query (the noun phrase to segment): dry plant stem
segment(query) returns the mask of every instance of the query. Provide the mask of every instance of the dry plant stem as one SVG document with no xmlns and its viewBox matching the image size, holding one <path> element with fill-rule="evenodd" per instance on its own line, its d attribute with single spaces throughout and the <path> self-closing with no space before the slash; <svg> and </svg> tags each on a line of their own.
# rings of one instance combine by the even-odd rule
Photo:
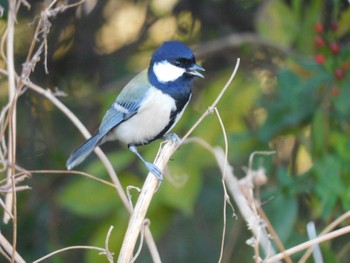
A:
<svg viewBox="0 0 350 263">
<path fill-rule="evenodd" d="M 87 173 L 79 171 L 75 171 L 59 170 L 27 170 L 29 171 L 17 173 L 15 176 L 20 176 L 24 174 L 24 175 L 31 174 L 70 174 L 68 175 L 74 174 L 81 175 L 91 179 L 102 183 L 112 187 L 115 188 L 115 186 L 114 184 L 110 182 L 97 177 Z"/>
<path fill-rule="evenodd" d="M 287 255 L 291 255 L 303 250 L 311 247 L 317 244 L 336 238 L 336 237 L 350 233 L 350 226 L 347 226 L 329 233 L 311 240 L 307 241 L 289 249 L 288 249 L 282 253 L 280 253 L 276 255 L 265 260 L 264 263 L 271 263 L 276 262 L 282 259 Z"/>
<path fill-rule="evenodd" d="M 158 250 L 154 241 L 150 230 L 149 225 L 145 226 L 145 234 L 144 232 L 146 243 L 151 254 L 151 255 L 153 262 L 154 263 L 161 263 L 161 259 L 159 254 L 158 251 Z M 153 240 L 148 240 L 151 238 Z"/>
<path fill-rule="evenodd" d="M 350 217 L 350 211 L 348 211 L 342 215 L 335 220 L 324 229 L 319 235 L 320 236 L 322 236 L 331 231 L 338 225 L 345 220 Z M 308 258 L 312 253 L 313 249 L 313 247 L 310 247 L 304 254 L 300 259 L 298 262 L 299 263 L 305 263 Z"/>
<path fill-rule="evenodd" d="M 11 183 L 12 191 L 7 193 L 5 197 L 6 211 L 12 211 L 12 220 L 13 224 L 12 229 L 12 245 L 11 262 L 15 262 L 17 241 L 17 210 L 16 203 L 15 180 L 13 176 L 15 172 L 16 154 L 16 122 L 17 118 L 16 107 L 17 98 L 16 91 L 17 93 L 15 77 L 14 54 L 14 24 L 16 20 L 16 9 L 17 1 L 9 1 L 9 6 L 7 24 L 7 37 L 6 48 L 8 79 L 9 91 L 9 95 L 10 109 L 8 113 L 9 120 L 8 139 L 8 158 L 9 166 L 7 169 L 7 177 Z M 9 213 L 4 213 L 3 221 L 7 224 L 11 218 Z"/>
<path fill-rule="evenodd" d="M 0 246 L 5 250 L 7 254 L 11 256 L 14 255 L 13 260 L 13 262 L 21 263 L 25 263 L 24 259 L 14 250 L 12 246 L 4 236 L 0 233 Z"/>
<path fill-rule="evenodd" d="M 225 156 L 221 148 L 215 148 L 214 151 L 216 159 L 222 172 L 226 170 L 225 181 L 229 191 L 233 197 L 241 213 L 255 237 L 257 241 L 258 240 L 266 255 L 271 255 L 275 254 L 269 238 L 268 234 L 265 229 L 261 225 L 261 220 L 258 214 L 250 208 L 249 201 L 245 197 L 240 188 L 239 182 L 235 176 L 234 176 L 232 168 L 231 169 L 224 169 L 224 165 L 227 161 L 225 160 Z"/>
<path fill-rule="evenodd" d="M 255 201 L 255 205 L 260 216 L 261 216 L 265 223 L 267 227 L 268 232 L 271 234 L 272 238 L 280 251 L 281 251 L 282 254 L 285 250 L 285 248 L 282 242 L 278 236 L 277 233 L 271 224 L 262 208 L 260 206 L 257 201 Z M 287 255 L 285 257 L 285 261 L 288 263 L 292 263 L 292 262 L 291 258 Z"/>
<path fill-rule="evenodd" d="M 7 210 L 6 205 L 0 197 L 0 205 L 4 210 L 5 213 L 8 213 L 10 218 L 13 219 L 13 216 L 10 211 Z M 1 243 L 0 241 L 0 245 L 1 247 Z"/>
<path fill-rule="evenodd" d="M 8 114 L 12 114 L 9 117 L 8 149 L 8 158 L 9 166 L 7 170 L 7 179 L 11 182 L 13 189 L 15 188 L 12 176 L 14 172 L 16 141 L 16 104 L 15 100 L 16 96 L 15 70 L 14 65 L 14 25 L 16 18 L 16 1 L 9 1 L 9 7 L 7 25 L 7 38 L 6 45 L 7 67 L 8 76 L 9 94 L 10 110 Z M 12 193 L 8 193 L 5 198 L 5 203 L 8 211 L 11 211 L 14 216 L 13 234 L 14 246 L 16 242 L 16 220 L 15 211 L 13 211 L 13 207 L 15 196 L 15 192 L 13 191 Z M 3 221 L 7 224 L 10 219 L 8 213 L 4 213 Z"/>
<path fill-rule="evenodd" d="M 157 189 L 159 181 L 152 173 L 148 173 L 148 175 L 143 186 L 133 212 L 131 216 L 118 259 L 117 263 L 127 263 L 131 262 L 133 256 L 133 252 L 145 218 L 147 211 L 152 199 L 154 194 Z M 172 155 L 176 150 L 179 144 L 171 141 L 167 141 L 161 149 L 155 161 L 155 165 L 164 171 L 166 164 Z"/>
<path fill-rule="evenodd" d="M 67 247 L 57 250 L 42 257 L 32 262 L 34 263 L 38 263 L 57 254 L 70 250 L 76 250 L 80 249 L 91 250 L 95 250 L 100 251 L 101 256 L 102 255 L 106 255 L 109 262 L 112 263 L 114 262 L 113 258 L 113 254 L 109 251 L 109 242 L 112 230 L 113 230 L 113 226 L 111 226 L 106 236 L 105 244 L 105 248 L 103 248 L 92 246 L 73 246 Z"/>
<path fill-rule="evenodd" d="M 252 232 L 255 238 L 259 243 L 266 255 L 273 255 L 275 254 L 267 232 L 265 230 L 261 225 L 261 220 L 258 214 L 251 208 L 250 203 L 246 198 L 240 187 L 239 182 L 233 173 L 233 169 L 225 158 L 225 154 L 220 147 L 213 148 L 206 142 L 199 138 L 191 138 L 186 141 L 190 142 L 193 141 L 198 143 L 205 148 L 214 155 L 218 163 L 220 169 L 223 173 L 225 171 L 224 179 L 228 190 L 231 194 L 249 228 Z M 225 169 L 225 164 L 228 166 Z"/>
<path fill-rule="evenodd" d="M 49 254 L 34 261 L 33 262 L 33 263 L 37 263 L 41 262 L 46 259 L 53 256 L 54 255 L 61 253 L 65 251 L 72 250 L 82 249 L 87 250 L 95 250 L 99 251 L 104 254 L 106 253 L 106 250 L 103 248 L 91 246 L 69 246 L 71 247 L 66 247 L 62 249 L 57 250 Z"/>
<path fill-rule="evenodd" d="M 145 228 L 147 224 L 148 226 L 150 222 L 149 219 L 145 219 L 143 222 L 140 232 L 140 235 L 139 244 L 134 256 L 133 257 L 131 261 L 131 263 L 134 263 L 140 254 L 143 246 L 144 238 Z"/>
<path fill-rule="evenodd" d="M 228 202 L 231 206 L 233 211 L 235 210 L 230 202 L 230 201 L 229 197 L 225 183 L 225 177 L 227 165 L 228 147 L 228 143 L 226 131 L 221 117 L 219 112 L 217 108 L 215 106 L 214 110 L 217 116 L 222 130 L 225 146 L 225 153 L 224 151 L 225 157 L 225 161 L 221 179 L 224 192 L 224 196 L 223 215 L 223 227 L 221 244 L 220 255 L 218 261 L 219 263 L 222 262 L 223 255 L 224 251 L 225 239 L 227 222 L 226 224 L 226 216 L 227 204 Z"/>
<path fill-rule="evenodd" d="M 229 79 L 219 94 L 216 99 L 211 106 L 209 106 L 207 110 L 203 113 L 197 121 L 183 137 L 181 140 L 181 144 L 180 142 L 179 147 L 190 135 L 198 126 L 204 118 L 208 115 L 213 112 L 214 108 L 215 108 L 227 89 L 230 85 L 232 83 L 233 79 L 237 72 L 239 67 L 240 62 L 240 58 L 237 58 L 236 64 L 234 69 Z"/>
<path fill-rule="evenodd" d="M 110 263 L 113 263 L 114 261 L 113 254 L 110 252 L 109 247 L 109 242 L 111 234 L 112 231 L 114 227 L 112 226 L 111 226 L 107 234 L 105 242 L 105 251 L 107 258 Z"/>
</svg>

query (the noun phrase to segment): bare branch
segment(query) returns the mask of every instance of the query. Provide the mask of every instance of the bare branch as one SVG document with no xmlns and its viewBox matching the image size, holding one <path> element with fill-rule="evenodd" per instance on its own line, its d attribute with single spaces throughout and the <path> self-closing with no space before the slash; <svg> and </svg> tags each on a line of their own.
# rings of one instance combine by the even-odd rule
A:
<svg viewBox="0 0 350 263">
<path fill-rule="evenodd" d="M 288 256 L 311 247 L 316 244 L 317 244 L 333 239 L 342 235 L 344 235 L 350 233 L 350 226 L 345 226 L 347 227 L 344 227 L 324 235 L 300 244 L 274 256 L 269 258 L 264 261 L 264 263 L 271 263 L 276 262 L 283 259 L 284 258 L 288 255 Z"/>
<path fill-rule="evenodd" d="M 242 190 L 241 186 L 238 180 L 234 175 L 233 171 L 233 167 L 230 166 L 222 149 L 218 147 L 214 148 L 207 143 L 203 140 L 199 138 L 189 138 L 186 142 L 196 142 L 198 143 L 214 155 L 216 159 L 220 169 L 222 173 L 225 172 L 224 178 L 228 190 L 233 198 L 241 213 L 244 219 L 247 223 L 248 229 L 252 231 L 254 237 L 250 239 L 247 243 L 257 249 L 259 244 L 264 251 L 266 255 L 275 255 L 268 233 L 266 232 L 265 225 L 262 219 L 261 219 L 254 206 L 252 206 L 252 201 L 248 199 L 246 195 Z M 256 261 L 260 259 L 256 257 Z"/>
<path fill-rule="evenodd" d="M 73 250 L 95 250 L 99 251 L 103 254 L 106 254 L 106 252 L 105 248 L 103 248 L 92 246 L 69 246 L 71 247 L 66 247 L 55 251 L 34 261 L 33 262 L 33 263 L 37 263 L 41 262 L 46 259 L 52 257 L 52 256 L 66 251 Z"/>
<path fill-rule="evenodd" d="M 150 252 L 152 259 L 153 263 L 161 263 L 161 259 L 157 248 L 153 239 L 152 236 L 150 229 L 150 221 L 149 224 L 146 225 L 144 231 L 146 232 L 144 233 L 145 237 L 146 243 Z"/>
<path fill-rule="evenodd" d="M 197 121 L 183 137 L 181 140 L 181 144 L 189 137 L 191 133 L 195 130 L 205 117 L 214 111 L 214 109 L 222 97 L 225 92 L 232 82 L 234 77 L 236 74 L 238 70 L 240 62 L 240 59 L 238 58 L 234 69 L 230 77 L 225 86 L 224 86 L 214 102 L 208 108 L 200 117 Z"/>
<path fill-rule="evenodd" d="M 350 218 L 350 211 L 348 211 L 336 219 L 323 230 L 319 235 L 320 236 L 322 236 L 331 231 L 336 227 L 342 222 L 347 219 Z M 308 258 L 311 254 L 313 250 L 311 246 L 300 259 L 298 262 L 299 263 L 305 263 Z"/>
<path fill-rule="evenodd" d="M 146 213 L 150 204 L 154 194 L 157 190 L 159 181 L 152 173 L 148 173 L 148 175 L 142 188 L 141 192 L 130 219 L 118 259 L 118 263 L 130 262 L 132 259 L 133 252 L 143 223 L 145 218 Z M 156 166 L 163 170 L 171 156 L 176 150 L 178 146 L 178 142 L 168 141 L 160 149 L 157 157 L 155 161 Z"/>
<path fill-rule="evenodd" d="M 25 263 L 25 260 L 14 250 L 12 245 L 8 241 L 2 234 L 0 231 L 0 246 L 5 250 L 7 254 L 11 256 L 14 255 L 13 260 L 18 263 Z"/>
<path fill-rule="evenodd" d="M 225 181 L 225 177 L 227 165 L 228 151 L 228 143 L 226 131 L 221 117 L 219 112 L 217 108 L 215 107 L 214 109 L 220 124 L 222 131 L 224 140 L 225 152 L 224 151 L 225 157 L 224 169 L 222 172 L 222 177 L 221 179 L 224 192 L 224 196 L 223 215 L 223 227 L 221 245 L 220 254 L 218 262 L 221 262 L 223 257 L 226 231 L 226 224 L 227 226 L 226 219 L 226 213 L 227 203 L 229 203 L 234 213 L 234 209 L 230 201 L 229 195 L 228 195 L 226 186 Z"/>
<path fill-rule="evenodd" d="M 113 253 L 110 252 L 109 247 L 109 242 L 110 238 L 113 228 L 113 226 L 111 226 L 106 236 L 105 245 L 105 251 L 107 258 L 110 263 L 113 263 L 114 261 Z"/>
</svg>

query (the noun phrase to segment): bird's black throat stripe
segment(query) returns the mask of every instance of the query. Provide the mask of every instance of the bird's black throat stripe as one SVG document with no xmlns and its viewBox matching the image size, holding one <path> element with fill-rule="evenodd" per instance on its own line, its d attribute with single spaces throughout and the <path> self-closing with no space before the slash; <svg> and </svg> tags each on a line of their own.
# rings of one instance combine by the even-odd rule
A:
<svg viewBox="0 0 350 263">
<path fill-rule="evenodd" d="M 176 110 L 172 111 L 170 114 L 170 120 L 167 126 L 157 135 L 155 139 L 157 139 L 163 137 L 170 129 L 174 124 L 177 118 L 178 114 L 180 114 L 183 112 L 184 108 L 188 103 L 191 97 L 191 91 L 185 93 L 180 96 L 173 95 L 173 97 L 175 100 Z"/>
</svg>

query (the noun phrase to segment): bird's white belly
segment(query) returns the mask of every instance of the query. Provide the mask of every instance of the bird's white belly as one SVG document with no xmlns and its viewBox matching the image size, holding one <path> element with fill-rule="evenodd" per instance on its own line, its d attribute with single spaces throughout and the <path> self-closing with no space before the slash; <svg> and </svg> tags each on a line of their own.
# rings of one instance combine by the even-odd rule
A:
<svg viewBox="0 0 350 263">
<path fill-rule="evenodd" d="M 113 137 L 118 140 L 126 144 L 139 144 L 146 143 L 151 140 L 161 132 L 168 125 L 170 117 L 171 111 L 176 109 L 175 101 L 168 95 L 163 93 L 159 90 L 152 87 L 148 92 L 145 97 L 143 102 L 137 113 L 129 119 L 122 123 L 113 130 Z"/>
</svg>

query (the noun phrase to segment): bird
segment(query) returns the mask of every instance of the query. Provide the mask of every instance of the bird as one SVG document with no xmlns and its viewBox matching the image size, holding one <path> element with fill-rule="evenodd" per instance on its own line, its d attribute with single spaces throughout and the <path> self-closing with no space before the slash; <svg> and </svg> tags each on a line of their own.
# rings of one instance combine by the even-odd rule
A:
<svg viewBox="0 0 350 263">
<path fill-rule="evenodd" d="M 129 150 L 135 154 L 145 165 L 149 171 L 156 176 L 159 180 L 163 180 L 163 172 L 155 165 L 145 160 L 137 149 L 138 146 L 145 145 L 161 138 L 167 139 L 177 135 L 169 133 L 181 117 L 191 98 L 192 94 L 191 86 L 195 77 L 204 78 L 204 75 L 198 71 L 206 71 L 203 67 L 197 64 L 193 51 L 186 45 L 179 41 L 166 41 L 157 49 L 152 54 L 148 68 L 142 71 L 131 80 L 122 90 L 104 116 L 98 129 L 94 135 L 79 146 L 73 151 L 67 161 L 66 166 L 69 171 L 84 161 L 89 154 L 98 146 L 108 141 L 112 141 L 117 140 L 127 145 Z"/>
</svg>

